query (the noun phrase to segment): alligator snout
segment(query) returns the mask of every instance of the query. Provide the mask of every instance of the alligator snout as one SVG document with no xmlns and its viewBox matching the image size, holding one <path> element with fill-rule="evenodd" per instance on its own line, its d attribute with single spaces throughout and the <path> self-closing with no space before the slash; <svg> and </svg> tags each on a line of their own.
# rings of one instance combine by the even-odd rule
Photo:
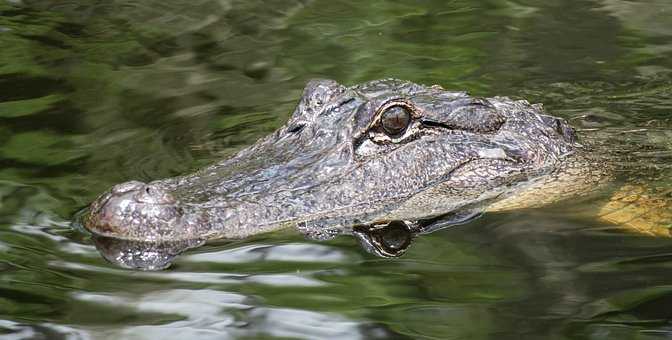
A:
<svg viewBox="0 0 672 340">
<path fill-rule="evenodd" d="M 179 203 L 172 194 L 155 184 L 148 184 L 137 181 L 131 181 L 114 186 L 107 192 L 99 197 L 90 207 L 90 211 L 84 222 L 85 227 L 94 233 L 105 236 L 117 237 L 121 236 L 134 238 L 138 236 L 143 239 L 150 238 L 160 238 L 163 233 L 169 231 L 169 226 L 177 223 L 182 214 Z"/>
</svg>

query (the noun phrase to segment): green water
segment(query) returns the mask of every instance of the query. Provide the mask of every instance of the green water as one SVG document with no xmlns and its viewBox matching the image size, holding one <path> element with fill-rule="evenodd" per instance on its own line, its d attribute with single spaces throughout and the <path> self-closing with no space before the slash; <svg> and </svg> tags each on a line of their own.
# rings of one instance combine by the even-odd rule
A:
<svg viewBox="0 0 672 340">
<path fill-rule="evenodd" d="M 74 214 L 109 186 L 128 179 L 149 180 L 185 173 L 227 156 L 280 126 L 291 112 L 307 79 L 324 76 L 349 84 L 390 76 L 488 96 L 505 95 L 545 103 L 548 110 L 589 133 L 619 133 L 631 144 L 643 143 L 623 168 L 640 167 L 643 182 L 668 184 L 672 158 L 672 4 L 666 0 L 623 1 L 619 0 L 290 1 L 225 0 L 57 1 L 0 0 L 0 338 L 19 339 L 186 339 L 190 338 L 407 339 L 655 339 L 672 337 L 672 240 L 616 232 L 603 222 L 574 214 L 578 203 L 541 210 L 486 215 L 477 221 L 421 237 L 402 259 L 384 260 L 365 253 L 350 236 L 319 244 L 291 232 L 265 235 L 248 241 L 214 243 L 185 254 L 166 272 L 126 271 L 104 261 L 87 235 L 69 227 Z"/>
</svg>

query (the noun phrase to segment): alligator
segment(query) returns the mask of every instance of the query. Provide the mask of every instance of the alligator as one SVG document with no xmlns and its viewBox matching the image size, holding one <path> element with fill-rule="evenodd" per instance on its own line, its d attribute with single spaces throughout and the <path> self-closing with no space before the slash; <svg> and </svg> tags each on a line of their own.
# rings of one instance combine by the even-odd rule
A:
<svg viewBox="0 0 672 340">
<path fill-rule="evenodd" d="M 377 255 L 390 257 L 402 255 L 415 236 L 470 221 L 487 212 L 539 207 L 573 197 L 591 194 L 613 180 L 612 166 L 587 144 L 579 141 L 576 131 L 566 120 L 547 114 L 542 105 L 503 97 L 481 98 L 462 92 L 449 91 L 437 85 L 427 86 L 396 79 L 383 79 L 347 87 L 332 80 L 313 80 L 308 83 L 295 110 L 285 125 L 232 157 L 191 174 L 149 182 L 132 181 L 116 185 L 93 202 L 83 217 L 83 226 L 94 235 L 98 246 L 105 257 L 127 267 L 157 269 L 164 268 L 177 253 L 215 239 L 238 239 L 287 228 L 294 228 L 310 238 L 324 240 L 343 234 L 353 234 L 367 250 Z M 601 216 L 616 223 L 637 224 L 631 217 L 619 215 L 628 196 L 627 192 L 604 208 Z M 640 227 L 641 232 L 668 233 L 667 228 Z M 132 257 L 135 253 L 158 254 L 152 259 Z"/>
</svg>

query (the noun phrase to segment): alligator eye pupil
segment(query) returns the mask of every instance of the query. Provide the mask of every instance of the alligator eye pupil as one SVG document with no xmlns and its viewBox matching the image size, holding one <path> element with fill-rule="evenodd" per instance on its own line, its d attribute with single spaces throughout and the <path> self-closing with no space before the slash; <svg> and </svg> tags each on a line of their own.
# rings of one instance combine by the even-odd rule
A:
<svg viewBox="0 0 672 340">
<path fill-rule="evenodd" d="M 407 108 L 400 106 L 393 106 L 385 111 L 382 116 L 381 123 L 383 130 L 389 135 L 398 135 L 404 132 L 408 126 L 411 120 L 411 116 L 409 111 Z"/>
</svg>

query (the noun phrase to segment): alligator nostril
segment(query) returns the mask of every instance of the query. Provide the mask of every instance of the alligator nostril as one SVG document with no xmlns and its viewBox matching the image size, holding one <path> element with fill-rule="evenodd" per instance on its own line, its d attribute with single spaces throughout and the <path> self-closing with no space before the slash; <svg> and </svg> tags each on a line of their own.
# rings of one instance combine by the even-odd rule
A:
<svg viewBox="0 0 672 340">
<path fill-rule="evenodd" d="M 140 188 L 135 196 L 136 201 L 143 203 L 164 204 L 171 204 L 176 203 L 175 197 L 162 188 L 152 184 L 147 184 Z"/>
</svg>

